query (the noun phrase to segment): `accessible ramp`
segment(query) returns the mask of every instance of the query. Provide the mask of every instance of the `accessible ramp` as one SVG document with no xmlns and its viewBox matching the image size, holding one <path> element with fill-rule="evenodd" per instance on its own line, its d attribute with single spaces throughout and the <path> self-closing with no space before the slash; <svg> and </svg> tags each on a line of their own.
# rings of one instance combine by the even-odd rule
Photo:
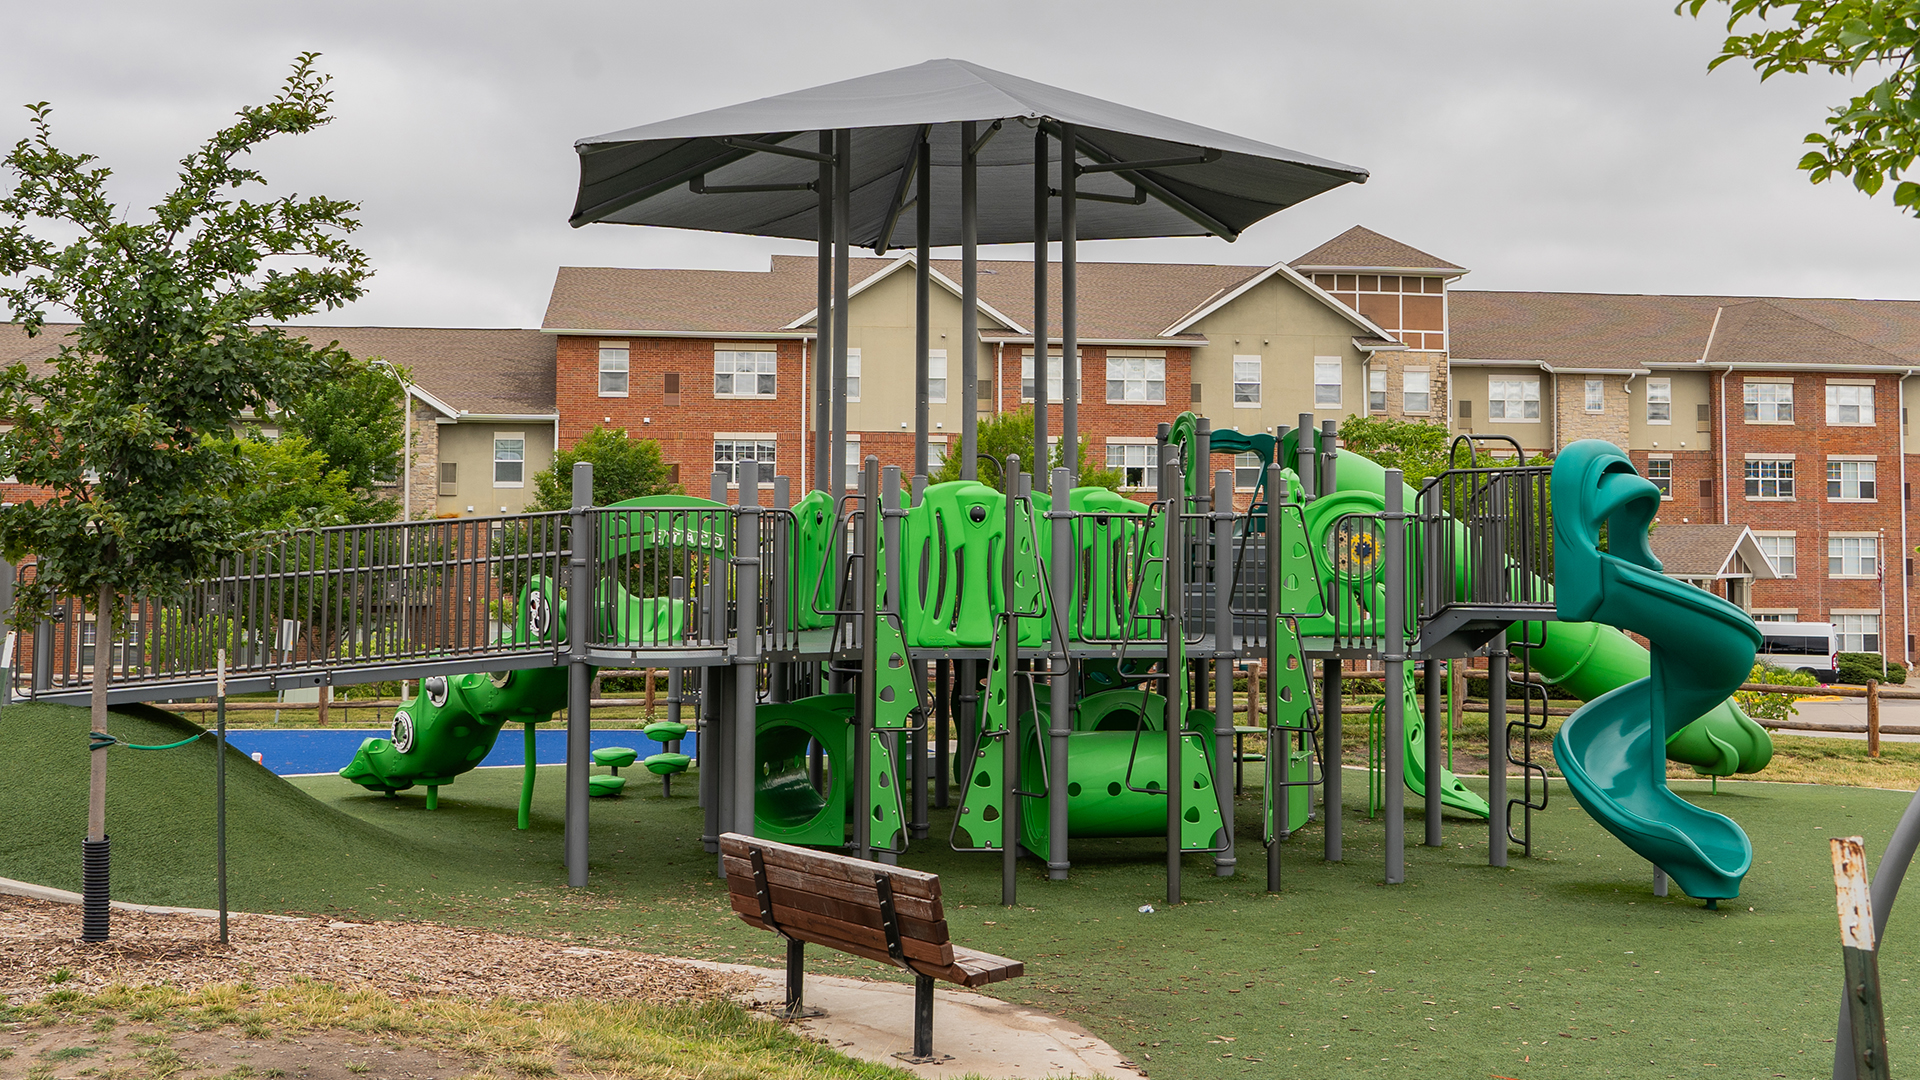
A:
<svg viewBox="0 0 1920 1080">
<path fill-rule="evenodd" d="M 1576 711 L 1554 737 L 1555 757 L 1571 791 L 1593 818 L 1630 848 L 1664 870 L 1689 896 L 1710 901 L 1735 897 L 1752 861 L 1751 841 L 1735 821 L 1682 800 L 1666 786 L 1667 740 L 1724 700 L 1748 677 L 1761 636 L 1751 619 L 1736 606 L 1695 586 L 1664 576 L 1648 545 L 1648 531 L 1660 503 L 1659 489 L 1639 475 L 1626 455 L 1610 442 L 1585 439 L 1566 448 L 1556 460 L 1552 478 L 1558 618 L 1566 622 L 1595 621 L 1644 635 L 1650 642 L 1650 675 L 1607 692 Z M 1608 550 L 1600 550 L 1602 528 L 1607 532 Z"/>
</svg>

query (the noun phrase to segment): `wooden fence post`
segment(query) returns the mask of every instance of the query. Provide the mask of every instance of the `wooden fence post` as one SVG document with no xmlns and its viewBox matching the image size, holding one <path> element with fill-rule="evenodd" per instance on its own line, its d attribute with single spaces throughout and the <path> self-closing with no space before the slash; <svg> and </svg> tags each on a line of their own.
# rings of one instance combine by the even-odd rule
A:
<svg viewBox="0 0 1920 1080">
<path fill-rule="evenodd" d="M 1877 758 L 1881 756 L 1881 745 L 1879 684 L 1877 680 L 1869 679 L 1866 686 L 1867 737 L 1869 757 Z"/>
</svg>

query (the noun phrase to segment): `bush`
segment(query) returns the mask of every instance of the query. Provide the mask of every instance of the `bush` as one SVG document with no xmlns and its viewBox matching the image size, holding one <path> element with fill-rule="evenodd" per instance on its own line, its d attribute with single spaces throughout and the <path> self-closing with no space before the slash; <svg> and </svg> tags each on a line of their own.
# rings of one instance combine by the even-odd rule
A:
<svg viewBox="0 0 1920 1080">
<path fill-rule="evenodd" d="M 1884 683 L 1900 684 L 1906 682 L 1906 670 L 1903 664 L 1890 660 L 1885 661 L 1885 674 L 1882 673 L 1882 657 L 1876 653 L 1843 652 L 1838 655 L 1838 675 L 1836 681 L 1844 684 L 1863 685 L 1871 679 Z"/>
<path fill-rule="evenodd" d="M 1734 694 L 1735 702 L 1748 717 L 1758 721 L 1782 721 L 1798 714 L 1793 702 L 1798 699 L 1791 694 L 1739 691 Z M 1804 671 L 1792 671 L 1763 663 L 1755 663 L 1747 682 L 1763 684 L 1818 687 L 1818 680 Z"/>
</svg>

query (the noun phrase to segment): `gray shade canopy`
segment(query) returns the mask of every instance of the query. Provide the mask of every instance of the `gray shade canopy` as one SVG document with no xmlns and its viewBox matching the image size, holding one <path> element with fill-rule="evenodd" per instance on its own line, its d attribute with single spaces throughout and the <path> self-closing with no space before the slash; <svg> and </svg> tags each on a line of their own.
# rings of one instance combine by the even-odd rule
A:
<svg viewBox="0 0 1920 1080">
<path fill-rule="evenodd" d="M 1368 171 L 994 71 L 960 60 L 942 59 L 580 140 L 581 181 L 571 225 L 605 222 L 817 240 L 816 157 L 820 132 L 851 130 L 851 243 L 880 251 L 916 245 L 912 166 L 923 130 L 931 145 L 932 246 L 960 244 L 961 122 L 978 123 L 979 243 L 1033 241 L 1035 129 L 1050 132 L 1053 185 L 1059 187 L 1059 134 L 1071 124 L 1081 168 L 1078 236 L 1081 240 L 1211 234 L 1232 240 L 1252 223 L 1341 184 L 1366 182 Z M 1133 168 L 1103 170 L 1110 163 L 1135 163 Z"/>
</svg>

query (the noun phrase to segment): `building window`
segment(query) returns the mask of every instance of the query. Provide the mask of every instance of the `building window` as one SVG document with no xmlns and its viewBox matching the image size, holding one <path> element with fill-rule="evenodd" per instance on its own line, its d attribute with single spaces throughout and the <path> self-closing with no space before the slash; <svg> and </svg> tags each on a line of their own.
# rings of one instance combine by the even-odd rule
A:
<svg viewBox="0 0 1920 1080">
<path fill-rule="evenodd" d="M 1829 536 L 1828 577 L 1874 577 L 1877 573 L 1877 558 L 1878 538 L 1874 536 Z"/>
<path fill-rule="evenodd" d="M 1600 413 L 1604 411 L 1604 381 L 1600 379 L 1585 379 L 1584 384 L 1584 410 L 1588 413 Z"/>
<path fill-rule="evenodd" d="M 1431 377 L 1428 371 L 1410 370 L 1403 373 L 1403 411 L 1407 413 L 1427 413 L 1431 411 Z"/>
<path fill-rule="evenodd" d="M 1761 550 L 1780 577 L 1791 578 L 1796 576 L 1797 568 L 1795 535 L 1756 535 L 1756 540 Z"/>
<path fill-rule="evenodd" d="M 1673 463 L 1670 459 L 1649 459 L 1645 477 L 1658 488 L 1663 499 L 1668 500 L 1672 499 Z"/>
<path fill-rule="evenodd" d="M 1880 619 L 1878 614 L 1836 614 L 1831 616 L 1839 638 L 1839 651 L 1875 653 L 1880 652 Z"/>
<path fill-rule="evenodd" d="M 444 461 L 439 464 L 439 473 L 438 494 L 442 496 L 453 496 L 458 494 L 458 462 Z"/>
<path fill-rule="evenodd" d="M 1540 380 L 1536 378 L 1489 379 L 1489 400 L 1488 417 L 1492 420 L 1515 421 L 1532 421 L 1540 418 Z"/>
<path fill-rule="evenodd" d="M 1744 385 L 1744 415 L 1747 422 L 1768 423 L 1791 423 L 1793 419 L 1793 386 L 1789 383 L 1761 383 L 1749 382 Z"/>
<path fill-rule="evenodd" d="M 1316 357 L 1314 361 L 1314 402 L 1316 407 L 1339 407 L 1342 402 L 1343 379 L 1342 362 L 1338 357 Z"/>
<path fill-rule="evenodd" d="M 1048 353 L 1048 393 L 1050 402 L 1057 403 L 1064 401 L 1064 362 L 1061 354 Z M 1035 383 L 1035 358 L 1030 354 L 1023 357 L 1021 371 L 1022 378 L 1021 399 L 1024 403 L 1034 401 Z M 1109 371 L 1113 367 L 1110 360 Z"/>
<path fill-rule="evenodd" d="M 1778 609 L 1760 610 L 1756 609 L 1750 614 L 1756 623 L 1798 622 L 1798 609 Z"/>
<path fill-rule="evenodd" d="M 1236 408 L 1243 407 L 1257 408 L 1261 403 L 1261 388 L 1262 382 L 1261 357 L 1236 355 L 1233 359 L 1233 403 Z"/>
<path fill-rule="evenodd" d="M 928 381 L 927 385 L 928 399 L 930 403 L 945 403 L 947 399 L 947 354 L 945 350 L 929 350 L 928 361 Z"/>
<path fill-rule="evenodd" d="M 714 445 L 714 470 L 725 475 L 729 486 L 737 486 L 739 478 L 737 468 L 738 463 L 750 461 L 759 463 L 758 479 L 761 486 L 771 486 L 773 478 L 773 467 L 776 461 L 776 441 L 771 439 L 716 438 Z"/>
<path fill-rule="evenodd" d="M 770 398 L 776 394 L 776 363 L 777 355 L 774 351 L 744 350 L 715 350 L 715 397 Z M 853 353 L 849 350 L 849 363 Z"/>
<path fill-rule="evenodd" d="M 1876 496 L 1876 463 L 1872 461 L 1850 460 L 1828 460 L 1827 465 L 1827 497 L 1831 500 L 1874 500 Z"/>
<path fill-rule="evenodd" d="M 1251 491 L 1258 487 L 1265 469 L 1259 454 L 1252 452 L 1236 454 L 1234 459 L 1235 490 Z"/>
<path fill-rule="evenodd" d="M 1829 425 L 1874 425 L 1874 412 L 1873 389 L 1872 385 L 1834 384 L 1826 385 L 1826 420 Z"/>
<path fill-rule="evenodd" d="M 599 397 L 625 397 L 628 393 L 629 381 L 629 347 L 624 343 L 602 343 L 599 347 L 598 367 L 599 377 Z"/>
<path fill-rule="evenodd" d="M 1648 378 L 1647 383 L 1647 419 L 1648 423 L 1666 424 L 1671 422 L 1672 399 L 1671 380 L 1666 378 Z"/>
<path fill-rule="evenodd" d="M 928 442 L 928 476 L 934 475 L 943 467 L 948 449 L 948 442 L 943 439 L 934 439 L 930 438 Z"/>
<path fill-rule="evenodd" d="M 1122 473 L 1121 488 L 1155 490 L 1158 484 L 1157 444 L 1116 443 L 1110 442 L 1107 446 L 1107 466 Z"/>
<path fill-rule="evenodd" d="M 861 357 L 860 350 L 851 348 L 848 351 L 847 364 L 846 399 L 850 401 L 859 401 L 861 397 Z"/>
<path fill-rule="evenodd" d="M 1745 462 L 1745 496 L 1751 499 L 1792 499 L 1794 495 L 1794 462 L 1790 459 L 1750 459 Z"/>
<path fill-rule="evenodd" d="M 1165 358 L 1110 356 L 1107 360 L 1107 400 L 1111 402 L 1134 402 L 1159 404 L 1165 402 Z"/>
<path fill-rule="evenodd" d="M 850 439 L 845 443 L 844 460 L 844 489 L 851 492 L 859 490 L 861 480 L 860 473 L 863 464 L 861 446 L 859 439 Z"/>
<path fill-rule="evenodd" d="M 1371 369 L 1368 373 L 1368 407 L 1370 412 L 1385 412 L 1387 405 L 1387 372 L 1383 369 Z"/>
<path fill-rule="evenodd" d="M 516 488 L 524 486 L 525 440 L 523 433 L 502 433 L 495 436 L 493 442 L 494 486 Z"/>
</svg>

